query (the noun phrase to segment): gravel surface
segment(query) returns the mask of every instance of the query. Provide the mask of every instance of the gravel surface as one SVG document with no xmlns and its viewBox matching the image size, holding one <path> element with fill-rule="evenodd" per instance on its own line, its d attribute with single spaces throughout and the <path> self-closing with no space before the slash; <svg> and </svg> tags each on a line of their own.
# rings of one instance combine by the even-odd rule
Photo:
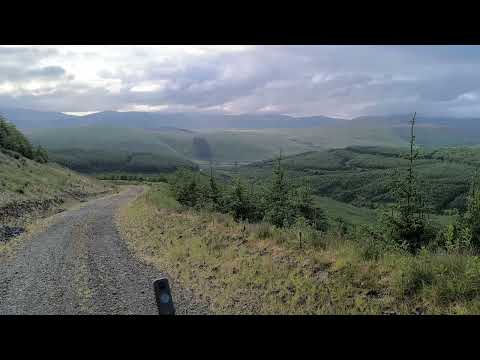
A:
<svg viewBox="0 0 480 360">
<path fill-rule="evenodd" d="M 142 192 L 142 187 L 131 187 L 120 194 L 90 201 L 86 203 L 80 208 L 64 212 L 43 232 L 32 237 L 11 257 L 0 257 L 0 314 L 157 314 L 152 283 L 156 279 L 165 275 L 155 268 L 143 263 L 134 256 L 119 235 L 114 222 L 114 215 L 119 206 L 133 199 Z M 171 287 L 177 314 L 208 314 L 208 306 L 195 298 L 190 291 L 180 287 L 174 280 Z"/>
</svg>

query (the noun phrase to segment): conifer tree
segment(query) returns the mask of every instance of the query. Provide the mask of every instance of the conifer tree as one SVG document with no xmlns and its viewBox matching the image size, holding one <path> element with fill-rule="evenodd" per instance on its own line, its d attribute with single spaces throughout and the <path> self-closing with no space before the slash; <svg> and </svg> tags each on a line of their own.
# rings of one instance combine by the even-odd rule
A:
<svg viewBox="0 0 480 360">
<path fill-rule="evenodd" d="M 200 193 L 200 188 L 196 174 L 195 174 L 188 170 L 184 169 L 181 169 L 176 172 L 174 180 L 172 186 L 175 197 L 177 201 L 184 205 L 193 207 L 197 205 L 199 199 Z"/>
<path fill-rule="evenodd" d="M 462 241 L 464 243 L 468 243 L 476 247 L 480 247 L 480 186 L 477 181 L 477 171 L 475 171 L 475 174 L 472 180 L 470 192 L 467 198 L 466 208 L 465 212 L 461 215 L 459 227 L 461 229 Z"/>
<path fill-rule="evenodd" d="M 312 193 L 311 185 L 307 183 L 303 185 L 291 190 L 291 194 L 289 198 L 290 207 L 291 207 L 295 214 L 295 217 L 303 217 L 311 225 L 317 230 L 326 231 L 328 227 L 328 221 L 324 212 L 321 208 L 314 203 L 314 199 Z"/>
<path fill-rule="evenodd" d="M 212 211 L 222 211 L 223 209 L 223 203 L 222 194 L 214 175 L 212 166 L 210 166 L 210 173 L 208 191 L 207 197 Z"/>
<path fill-rule="evenodd" d="M 407 168 L 407 173 L 405 177 L 400 177 L 394 182 L 393 193 L 396 201 L 391 211 L 384 214 L 383 221 L 386 228 L 386 234 L 396 241 L 405 243 L 410 250 L 414 251 L 419 248 L 427 242 L 430 235 L 428 220 L 426 216 L 426 204 L 423 195 L 418 186 L 414 165 L 418 155 L 418 151 L 415 145 L 415 136 L 414 131 L 416 112 L 410 122 L 410 150 L 408 156 L 409 164 Z"/>
<path fill-rule="evenodd" d="M 270 185 L 266 190 L 265 199 L 265 220 L 278 227 L 290 226 L 294 221 L 294 215 L 289 203 L 290 184 L 287 181 L 282 164 L 282 155 L 281 151 L 273 170 L 272 179 Z"/>
<path fill-rule="evenodd" d="M 247 193 L 244 185 L 239 176 L 236 176 L 234 180 L 230 195 L 229 201 L 229 205 L 230 211 L 235 220 L 245 220 L 249 219 L 250 205 Z"/>
</svg>

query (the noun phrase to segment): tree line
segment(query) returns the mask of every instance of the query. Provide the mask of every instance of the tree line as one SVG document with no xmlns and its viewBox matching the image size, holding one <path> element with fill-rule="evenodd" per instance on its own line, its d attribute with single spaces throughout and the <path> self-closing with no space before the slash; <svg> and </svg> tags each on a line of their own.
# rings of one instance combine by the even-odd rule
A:
<svg viewBox="0 0 480 360">
<path fill-rule="evenodd" d="M 40 163 L 48 163 L 48 152 L 41 146 L 34 147 L 26 137 L 17 129 L 15 125 L 9 122 L 0 115 L 0 148 L 1 148 L 15 152 L 25 157 Z"/>
<path fill-rule="evenodd" d="M 195 208 L 231 214 L 236 221 L 247 221 L 252 223 L 261 222 L 267 222 L 280 228 L 286 228 L 298 223 L 302 223 L 319 231 L 326 231 L 328 227 L 327 219 L 322 209 L 315 203 L 310 186 L 306 184 L 296 186 L 287 179 L 282 163 L 282 157 L 279 156 L 270 181 L 259 185 L 245 182 L 240 176 L 235 175 L 232 182 L 228 184 L 220 183 L 215 177 L 212 168 L 209 176 L 189 170 L 181 169 L 176 172 L 170 182 L 175 197 L 181 204 Z"/>
</svg>

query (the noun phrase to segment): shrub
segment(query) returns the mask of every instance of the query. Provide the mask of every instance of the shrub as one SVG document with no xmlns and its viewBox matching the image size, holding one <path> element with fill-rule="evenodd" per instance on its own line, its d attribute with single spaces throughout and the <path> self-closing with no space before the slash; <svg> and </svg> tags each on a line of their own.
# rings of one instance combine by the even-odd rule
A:
<svg viewBox="0 0 480 360">
<path fill-rule="evenodd" d="M 200 186 L 197 174 L 185 169 L 181 169 L 175 173 L 172 183 L 172 188 L 175 199 L 180 203 L 184 205 L 192 207 L 196 206 L 199 202 L 201 196 L 200 191 Z"/>
<path fill-rule="evenodd" d="M 458 222 L 448 225 L 438 232 L 437 241 L 436 246 L 442 247 L 446 249 L 448 253 L 458 253 L 462 252 L 467 251 L 471 248 L 472 244 L 472 234 L 470 228 L 467 226 L 461 226 Z"/>
<path fill-rule="evenodd" d="M 49 160 L 47 151 L 42 147 L 40 145 L 35 149 L 34 154 L 34 160 L 40 163 L 47 163 L 48 161 Z"/>
</svg>

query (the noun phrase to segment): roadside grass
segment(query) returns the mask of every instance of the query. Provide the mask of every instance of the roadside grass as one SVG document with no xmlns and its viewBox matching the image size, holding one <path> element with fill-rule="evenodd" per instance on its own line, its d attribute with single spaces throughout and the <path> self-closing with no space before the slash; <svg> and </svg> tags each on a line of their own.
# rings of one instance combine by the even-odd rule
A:
<svg viewBox="0 0 480 360">
<path fill-rule="evenodd" d="M 0 254 L 7 254 L 11 252 L 27 237 L 41 228 L 39 220 L 52 216 L 62 210 L 78 204 L 80 200 L 116 191 L 119 187 L 113 184 L 102 182 L 92 178 L 84 176 L 53 163 L 41 164 L 15 154 L 4 153 L 0 148 L 0 226 L 4 225 L 20 227 L 26 231 L 22 234 L 8 239 L 0 239 Z M 26 202 L 38 203 L 27 208 L 22 208 Z"/>
<path fill-rule="evenodd" d="M 0 207 L 13 201 L 51 198 L 58 195 L 75 195 L 79 193 L 86 194 L 92 194 L 104 192 L 110 189 L 109 185 L 103 184 L 95 179 L 84 176 L 53 163 L 45 164 L 40 164 L 25 158 L 21 157 L 17 159 L 8 155 L 4 154 L 0 150 Z"/>
<path fill-rule="evenodd" d="M 301 245 L 296 230 L 279 230 L 267 224 L 253 224 L 237 223 L 228 215 L 194 211 L 180 206 L 172 197 L 167 184 L 155 184 L 148 192 L 120 211 L 118 220 L 120 230 L 135 252 L 146 261 L 155 265 L 208 301 L 214 313 L 225 314 L 380 314 L 385 313 L 408 314 L 465 314 L 480 313 L 480 259 L 473 254 L 453 254 L 423 251 L 416 257 L 394 249 L 387 249 L 367 238 L 348 239 L 334 232 L 319 235 L 305 234 Z"/>
</svg>

